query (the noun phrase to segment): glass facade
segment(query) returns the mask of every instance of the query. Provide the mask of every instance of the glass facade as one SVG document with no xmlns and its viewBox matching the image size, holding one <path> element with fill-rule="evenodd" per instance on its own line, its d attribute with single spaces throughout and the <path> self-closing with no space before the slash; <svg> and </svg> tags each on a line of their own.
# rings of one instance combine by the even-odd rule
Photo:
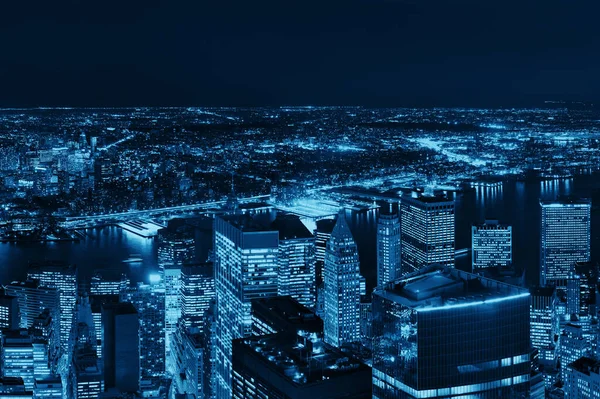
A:
<svg viewBox="0 0 600 399">
<path fill-rule="evenodd" d="M 500 224 L 496 221 L 487 221 L 482 225 L 472 226 L 472 267 L 473 271 L 491 267 L 509 267 L 512 263 L 512 227 Z"/>
<path fill-rule="evenodd" d="M 401 270 L 401 249 L 400 226 L 400 219 L 398 214 L 390 214 L 380 213 L 377 229 L 377 285 L 380 286 L 395 279 L 400 276 Z"/>
<path fill-rule="evenodd" d="M 530 302 L 529 294 L 515 287 L 497 289 L 504 291 L 499 297 L 495 287 L 490 286 L 494 294 L 487 298 L 482 291 L 478 297 L 467 292 L 465 297 L 449 298 L 436 305 L 425 305 L 414 301 L 403 299 L 401 293 L 390 285 L 387 289 L 374 291 L 373 300 L 373 398 L 457 398 L 468 394 L 470 398 L 485 398 L 512 397 L 528 391 L 530 370 L 529 310 Z"/>
</svg>

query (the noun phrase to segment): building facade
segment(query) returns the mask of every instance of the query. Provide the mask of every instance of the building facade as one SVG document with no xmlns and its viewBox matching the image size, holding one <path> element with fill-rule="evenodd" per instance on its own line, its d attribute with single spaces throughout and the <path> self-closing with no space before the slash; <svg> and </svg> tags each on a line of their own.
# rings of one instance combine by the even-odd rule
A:
<svg viewBox="0 0 600 399">
<path fill-rule="evenodd" d="M 382 211 L 379 216 L 377 228 L 377 286 L 379 286 L 399 278 L 401 274 L 401 231 L 400 218 L 397 213 L 385 212 Z"/>
<path fill-rule="evenodd" d="M 500 224 L 497 220 L 486 220 L 484 224 L 472 226 L 472 268 L 473 272 L 490 267 L 498 267 L 503 268 L 511 266 L 512 262 L 512 227 L 507 225 Z"/>
</svg>

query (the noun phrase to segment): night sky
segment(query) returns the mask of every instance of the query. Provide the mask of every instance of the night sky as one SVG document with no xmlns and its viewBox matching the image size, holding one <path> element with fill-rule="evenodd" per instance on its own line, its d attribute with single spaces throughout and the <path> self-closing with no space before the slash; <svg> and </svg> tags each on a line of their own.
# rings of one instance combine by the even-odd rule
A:
<svg viewBox="0 0 600 399">
<path fill-rule="evenodd" d="M 14 106 L 252 105 L 476 106 L 537 106 L 545 100 L 593 101 L 600 100 L 600 3 L 596 0 L 531 1 L 461 0 L 323 0 L 319 1 L 157 0 L 2 0 L 0 6 L 0 107 Z"/>
</svg>

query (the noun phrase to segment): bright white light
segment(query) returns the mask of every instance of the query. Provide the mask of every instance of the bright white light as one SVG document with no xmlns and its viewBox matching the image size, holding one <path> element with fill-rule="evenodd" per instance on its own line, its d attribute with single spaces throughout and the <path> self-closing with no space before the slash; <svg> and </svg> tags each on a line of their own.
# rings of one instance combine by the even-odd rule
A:
<svg viewBox="0 0 600 399">
<path fill-rule="evenodd" d="M 161 281 L 161 277 L 159 274 L 153 273 L 154 274 L 150 274 L 149 279 L 150 283 L 153 284 L 159 283 Z"/>
</svg>

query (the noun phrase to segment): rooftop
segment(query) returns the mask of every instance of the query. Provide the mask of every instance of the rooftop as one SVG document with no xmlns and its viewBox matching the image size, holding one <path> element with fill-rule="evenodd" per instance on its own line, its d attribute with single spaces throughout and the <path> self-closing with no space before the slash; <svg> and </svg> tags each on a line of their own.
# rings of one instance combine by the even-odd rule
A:
<svg viewBox="0 0 600 399">
<path fill-rule="evenodd" d="M 443 307 L 464 306 L 495 302 L 512 297 L 519 297 L 530 296 L 529 292 L 525 289 L 483 277 L 479 275 L 465 272 L 452 268 L 443 267 L 439 265 L 432 265 L 387 284 L 377 294 L 419 311 L 433 310 Z"/>
<path fill-rule="evenodd" d="M 540 205 L 543 207 L 560 207 L 565 205 L 580 206 L 587 207 L 591 206 L 591 200 L 586 198 L 582 198 L 570 196 L 562 196 L 555 200 L 540 200 Z"/>
<path fill-rule="evenodd" d="M 216 216 L 219 218 L 227 222 L 238 229 L 247 232 L 273 231 L 268 220 L 265 218 L 259 217 L 262 215 L 253 215 L 246 213 L 242 214 L 227 214 Z"/>
<path fill-rule="evenodd" d="M 294 215 L 278 215 L 277 217 L 271 225 L 272 228 L 279 231 L 279 239 L 281 240 L 298 239 L 302 239 L 311 238 L 314 236 L 302 222 L 298 216 Z"/>
<path fill-rule="evenodd" d="M 419 194 L 415 197 L 408 195 L 403 195 L 401 198 L 401 202 L 408 202 L 428 204 L 449 205 L 453 205 L 455 202 L 451 199 L 444 195 L 431 195 Z"/>
<path fill-rule="evenodd" d="M 368 371 L 369 367 L 359 361 L 324 343 L 320 340 L 310 336 L 303 337 L 301 336 L 293 337 L 283 334 L 273 334 L 264 336 L 247 338 L 234 341 L 234 345 L 243 345 L 247 352 L 259 357 L 272 368 L 276 369 L 278 373 L 291 382 L 299 385 L 317 383 L 324 380 L 333 379 L 337 377 L 363 371 Z"/>
<path fill-rule="evenodd" d="M 567 367 L 578 371 L 589 376 L 592 373 L 596 374 L 600 374 L 600 361 L 587 357 L 582 357 L 574 362 L 569 364 Z"/>
<path fill-rule="evenodd" d="M 306 307 L 296 301 L 289 296 L 278 296 L 276 297 L 256 299 L 252 301 L 252 311 L 254 315 L 278 330 L 282 330 L 289 327 L 296 331 L 300 330 L 322 334 L 323 328 L 323 322 L 316 314 Z"/>
</svg>

